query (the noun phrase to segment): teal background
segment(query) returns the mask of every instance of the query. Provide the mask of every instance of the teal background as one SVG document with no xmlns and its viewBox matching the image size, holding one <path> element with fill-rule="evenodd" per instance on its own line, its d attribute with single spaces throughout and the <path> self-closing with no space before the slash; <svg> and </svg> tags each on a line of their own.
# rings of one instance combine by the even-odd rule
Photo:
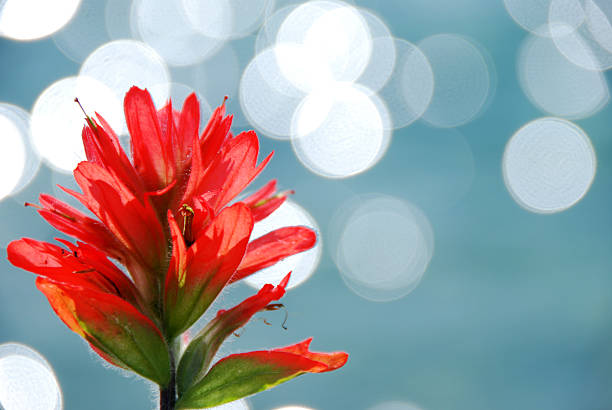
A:
<svg viewBox="0 0 612 410">
<path fill-rule="evenodd" d="M 596 180 L 583 200 L 565 212 L 551 215 L 535 215 L 520 208 L 506 191 L 501 172 L 501 159 L 506 142 L 521 125 L 545 115 L 530 103 L 519 87 L 516 69 L 518 48 L 527 35 L 508 15 L 501 0 L 407 0 L 365 1 L 354 2 L 375 11 L 388 25 L 394 35 L 415 43 L 436 33 L 455 33 L 471 37 L 488 50 L 494 62 L 497 85 L 492 103 L 480 117 L 456 130 L 466 138 L 474 159 L 474 177 L 469 187 L 449 202 L 439 203 L 435 196 L 454 188 L 453 152 L 444 147 L 450 131 L 432 128 L 421 122 L 395 132 L 389 150 L 381 162 L 368 172 L 345 180 L 328 180 L 310 173 L 296 160 L 289 143 L 263 138 L 261 152 L 276 151 L 275 158 L 255 184 L 259 186 L 269 178 L 278 177 L 281 186 L 297 190 L 294 198 L 316 218 L 326 244 L 333 213 L 350 195 L 373 192 L 391 195 L 414 203 L 426 213 L 435 231 L 435 254 L 422 282 L 411 294 L 394 302 L 376 303 L 361 299 L 345 286 L 326 248 L 317 272 L 306 283 L 289 292 L 282 302 L 289 308 L 289 330 L 255 323 L 230 344 L 231 349 L 263 348 L 286 345 L 314 336 L 313 350 L 345 350 L 351 355 L 343 370 L 324 375 L 307 375 L 249 399 L 252 409 L 265 410 L 294 403 L 318 409 L 365 409 L 385 400 L 413 401 L 425 410 L 612 409 L 612 146 L 612 112 L 609 106 L 588 119 L 575 121 L 590 137 L 598 157 Z M 11 341 L 27 344 L 42 353 L 54 368 L 62 388 L 66 409 L 152 409 L 153 387 L 135 376 L 124 377 L 102 365 L 81 339 L 63 325 L 34 286 L 34 276 L 9 265 L 3 248 L 0 260 L 0 343 Z M 60 53 L 50 38 L 27 43 L 0 39 L 0 101 L 16 104 L 29 111 L 38 95 L 55 80 L 78 73 L 79 66 Z M 24 200 L 34 201 L 39 192 L 52 192 L 52 171 L 43 165 L 33 183 L 16 197 L 0 201 L 0 227 L 2 238 L 28 236 L 47 241 L 58 235 L 31 210 L 21 206 Z M 254 291 L 240 284 L 223 297 L 220 305 L 235 303 Z"/>
</svg>

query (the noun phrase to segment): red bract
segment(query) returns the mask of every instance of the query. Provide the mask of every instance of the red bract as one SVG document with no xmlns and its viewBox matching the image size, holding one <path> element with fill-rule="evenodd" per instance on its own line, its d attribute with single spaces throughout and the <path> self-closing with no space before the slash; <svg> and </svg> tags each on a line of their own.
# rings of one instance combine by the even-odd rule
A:
<svg viewBox="0 0 612 410">
<path fill-rule="evenodd" d="M 10 263 L 39 275 L 35 283 L 48 299 L 53 309 L 69 328 L 86 339 L 94 350 L 110 363 L 135 372 L 160 384 L 162 408 L 173 409 L 177 400 L 181 408 L 214 406 L 268 388 L 305 372 L 324 372 L 341 367 L 348 357 L 343 353 L 313 353 L 308 350 L 308 341 L 285 348 L 229 356 L 209 369 L 213 356 L 223 341 L 259 311 L 277 306 L 268 303 L 283 297 L 290 275 L 277 286 L 265 285 L 258 293 L 232 309 L 220 312 L 192 341 L 181 358 L 173 347 L 176 338 L 198 320 L 226 286 L 294 254 L 310 249 L 316 242 L 316 234 L 306 227 L 284 227 L 250 242 L 253 225 L 274 212 L 291 192 L 277 193 L 274 179 L 246 199 L 228 206 L 257 176 L 271 158 L 271 154 L 258 164 L 259 141 L 252 130 L 233 136 L 230 132 L 232 117 L 225 114 L 224 104 L 215 110 L 206 128 L 199 134 L 200 115 L 198 101 L 193 93 L 186 99 L 180 112 L 173 110 L 170 103 L 157 112 L 148 92 L 134 87 L 125 96 L 125 114 L 131 141 L 133 163 L 123 150 L 115 133 L 101 116 L 88 117 L 82 134 L 87 160 L 77 166 L 73 174 L 82 192 L 65 191 L 76 198 L 95 215 L 95 219 L 46 194 L 40 194 L 39 214 L 57 229 L 79 241 L 75 244 L 58 238 L 65 247 L 25 238 L 12 242 L 7 249 Z M 239 388 L 227 388 L 222 382 L 236 377 Z M 109 258 L 126 267 L 127 276 Z"/>
</svg>

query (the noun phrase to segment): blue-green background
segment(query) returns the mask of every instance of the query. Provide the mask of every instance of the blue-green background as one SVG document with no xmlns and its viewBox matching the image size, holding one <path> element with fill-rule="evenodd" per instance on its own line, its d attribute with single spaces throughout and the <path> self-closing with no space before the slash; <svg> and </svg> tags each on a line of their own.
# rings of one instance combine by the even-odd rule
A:
<svg viewBox="0 0 612 410">
<path fill-rule="evenodd" d="M 352 194 L 376 192 L 396 196 L 418 205 L 427 215 L 435 232 L 435 254 L 422 283 L 410 294 L 397 302 L 375 303 L 360 298 L 345 286 L 326 248 L 319 268 L 309 281 L 288 293 L 283 302 L 289 307 L 289 330 L 255 324 L 232 344 L 232 349 L 282 346 L 314 335 L 314 350 L 347 350 L 351 358 L 342 370 L 324 375 L 307 375 L 249 399 L 252 408 L 264 410 L 293 403 L 320 409 L 364 409 L 386 400 L 412 401 L 427 410 L 612 409 L 612 111 L 609 106 L 590 118 L 576 122 L 590 137 L 598 157 L 597 177 L 585 198 L 570 210 L 552 215 L 536 215 L 523 210 L 511 198 L 504 185 L 501 170 L 502 153 L 509 137 L 526 122 L 545 115 L 530 103 L 519 87 L 516 69 L 517 52 L 526 34 L 508 15 L 501 0 L 363 0 L 355 4 L 373 9 L 388 25 L 394 35 L 414 43 L 434 33 L 456 33 L 472 37 L 489 51 L 494 62 L 498 86 L 491 105 L 478 119 L 457 129 L 466 138 L 473 155 L 474 177 L 468 190 L 450 202 L 439 203 L 435 197 L 453 189 L 457 176 L 453 168 L 453 157 L 443 143 L 448 134 L 419 122 L 396 132 L 386 156 L 370 171 L 346 180 L 327 180 L 308 172 L 296 159 L 288 143 L 262 138 L 262 152 L 277 151 L 273 161 L 256 184 L 277 176 L 282 186 L 296 189 L 295 199 L 310 212 L 320 224 L 325 244 L 333 212 Z M 27 344 L 45 355 L 57 373 L 67 409 L 152 409 L 152 387 L 137 377 L 124 377 L 102 366 L 81 340 L 61 323 L 34 285 L 34 276 L 9 265 L 3 249 L 0 261 L 0 343 L 11 341 Z M 77 74 L 79 66 L 62 55 L 50 38 L 27 43 L 0 39 L 0 100 L 30 110 L 37 96 L 56 79 Z M 22 207 L 23 200 L 35 200 L 39 191 L 52 191 L 52 171 L 43 166 L 34 182 L 16 198 L 0 202 L 0 227 L 3 237 L 29 236 L 49 240 L 55 235 L 32 210 Z M 241 284 L 222 300 L 229 305 L 253 291 Z"/>
</svg>

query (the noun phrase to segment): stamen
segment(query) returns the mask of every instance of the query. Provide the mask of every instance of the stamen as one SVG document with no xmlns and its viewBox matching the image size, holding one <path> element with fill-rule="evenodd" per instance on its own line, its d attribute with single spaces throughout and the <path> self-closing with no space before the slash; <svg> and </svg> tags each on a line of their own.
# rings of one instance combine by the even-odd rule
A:
<svg viewBox="0 0 612 410">
<path fill-rule="evenodd" d="M 263 310 L 268 311 L 275 311 L 280 309 L 284 309 L 285 313 L 285 317 L 283 322 L 281 326 L 285 330 L 287 330 L 286 323 L 288 319 L 288 311 L 284 305 L 280 303 L 276 304 L 270 304 L 263 308 Z"/>
<path fill-rule="evenodd" d="M 95 269 L 93 268 L 88 268 L 90 269 L 86 269 L 77 271 L 73 271 L 72 273 L 77 274 L 86 273 L 90 273 L 95 271 Z"/>
<path fill-rule="evenodd" d="M 95 130 L 96 129 L 96 125 L 89 115 L 87 114 L 82 105 L 77 97 L 75 97 L 74 101 L 78 104 L 85 116 L 86 120 L 91 127 Z"/>
<path fill-rule="evenodd" d="M 194 241 L 192 230 L 192 223 L 195 212 L 194 212 L 193 208 L 186 204 L 183 204 L 181 208 L 180 212 L 183 217 L 183 227 L 182 231 L 183 237 L 187 245 L 191 245 Z"/>
<path fill-rule="evenodd" d="M 33 207 L 39 210 L 45 209 L 43 207 L 37 204 L 29 203 L 30 202 L 25 202 L 24 205 L 26 207 Z"/>
</svg>

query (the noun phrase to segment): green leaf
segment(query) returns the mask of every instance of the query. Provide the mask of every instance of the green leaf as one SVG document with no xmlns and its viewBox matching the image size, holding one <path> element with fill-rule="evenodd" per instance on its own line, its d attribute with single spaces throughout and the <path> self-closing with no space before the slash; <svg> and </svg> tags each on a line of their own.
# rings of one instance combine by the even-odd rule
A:
<svg viewBox="0 0 612 410">
<path fill-rule="evenodd" d="M 182 356 L 177 371 L 176 380 L 178 393 L 181 394 L 194 383 L 200 374 L 206 371 L 214 355 L 214 353 L 206 341 L 204 335 L 194 339 L 189 345 Z"/>
<path fill-rule="evenodd" d="M 289 380 L 301 374 L 312 366 L 312 361 L 292 354 L 277 352 L 263 352 L 263 351 L 232 355 L 218 362 L 208 373 L 205 377 L 186 391 L 179 399 L 176 409 L 207 408 L 217 406 L 229 402 L 269 389 L 281 383 Z"/>
</svg>

